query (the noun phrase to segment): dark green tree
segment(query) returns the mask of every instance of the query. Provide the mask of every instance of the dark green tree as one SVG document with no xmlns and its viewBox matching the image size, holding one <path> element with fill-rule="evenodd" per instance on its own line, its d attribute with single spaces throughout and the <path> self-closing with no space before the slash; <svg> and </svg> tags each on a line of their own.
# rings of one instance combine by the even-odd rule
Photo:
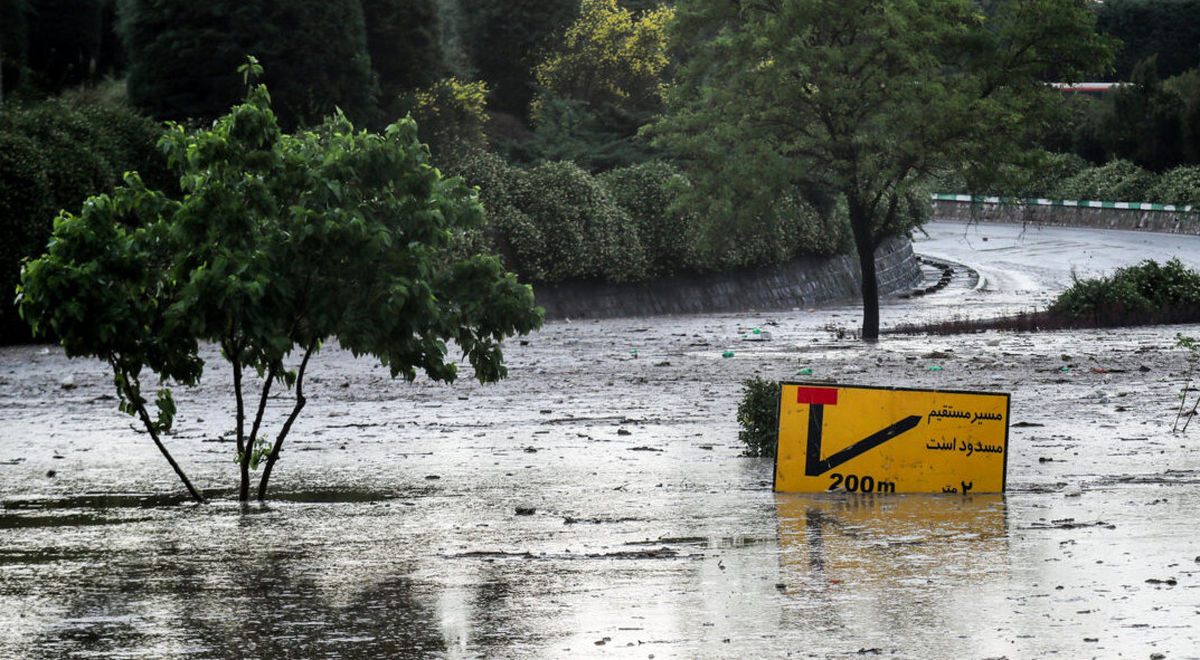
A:
<svg viewBox="0 0 1200 660">
<path fill-rule="evenodd" d="M 4 102 L 4 97 L 17 87 L 23 71 L 27 66 L 28 55 L 27 20 L 28 0 L 0 0 L 0 103 Z"/>
<path fill-rule="evenodd" d="M 442 47 L 441 24 L 437 0 L 362 0 L 368 50 L 372 68 L 378 80 L 380 91 L 380 104 L 388 121 L 397 117 L 402 109 L 401 96 L 432 85 L 443 77 L 446 71 Z"/>
<path fill-rule="evenodd" d="M 465 42 L 476 71 L 493 92 L 491 108 L 525 118 L 535 90 L 533 68 L 541 59 L 543 53 L 554 44 L 565 28 L 579 13 L 579 0 L 480 0 L 470 4 L 465 27 Z"/>
<path fill-rule="evenodd" d="M 109 191 L 121 182 L 124 171 L 140 170 L 148 182 L 165 188 L 173 185 L 155 145 L 162 132 L 162 126 L 122 106 L 76 105 L 57 99 L 36 103 L 9 103 L 0 109 L 0 293 L 6 294 L 0 300 L 0 343 L 29 341 L 29 326 L 18 319 L 11 295 L 17 284 L 21 260 L 41 254 L 51 233 L 53 219 L 61 208 L 74 208 L 87 196 Z"/>
<path fill-rule="evenodd" d="M 798 190 L 815 199 L 836 195 L 843 199 L 861 266 L 864 340 L 879 337 L 879 301 L 873 253 L 883 237 L 905 230 L 913 222 L 903 210 L 931 174 L 949 166 L 968 169 L 973 179 L 1025 153 L 1030 129 L 1041 124 L 1060 100 L 1037 81 L 1041 75 L 1071 81 L 1082 71 L 1108 62 L 1111 48 L 1094 31 L 1095 14 L 1075 0 L 1015 0 L 997 3 L 986 16 L 971 0 L 738 0 L 716 3 L 706 0 L 679 0 L 673 41 L 681 50 L 679 83 L 670 96 L 671 112 L 658 124 L 659 143 L 685 157 L 694 186 L 684 194 L 684 201 L 714 217 L 729 216 L 751 224 L 766 215 L 769 204 Z"/>
<path fill-rule="evenodd" d="M 122 29 L 129 53 L 128 97 L 135 106 L 157 118 L 181 121 L 189 119 L 210 120 L 220 115 L 240 98 L 241 88 L 237 76 L 232 73 L 247 55 L 254 55 L 270 72 L 265 81 L 270 86 L 280 121 L 286 129 L 317 123 L 337 106 L 355 121 L 366 121 L 374 117 L 374 90 L 361 3 L 356 0 L 302 0 L 290 2 L 249 2 L 222 0 L 198 3 L 169 0 L 129 0 L 123 8 Z"/>
<path fill-rule="evenodd" d="M 1180 121 L 1185 163 L 1200 164 L 1200 66 L 1167 81 L 1167 87 L 1178 95 L 1182 103 Z"/>
<path fill-rule="evenodd" d="M 1108 93 L 1107 111 L 1103 116 L 1098 131 L 1104 143 L 1107 158 L 1126 158 L 1140 166 L 1155 171 L 1162 171 L 1180 164 L 1184 160 L 1181 118 L 1185 104 L 1177 94 L 1165 88 L 1157 73 L 1156 57 L 1152 56 L 1137 65 L 1133 71 L 1130 85 L 1115 88 Z"/>
<path fill-rule="evenodd" d="M 279 129 L 265 86 L 256 85 L 243 102 L 206 129 L 191 134 L 175 124 L 162 145 L 182 182 L 184 195 L 179 199 L 146 188 L 135 174 L 111 195 L 89 199 L 80 214 L 62 213 L 47 254 L 24 267 L 19 302 L 22 315 L 38 332 L 58 336 L 70 356 L 95 356 L 112 364 L 123 410 L 137 415 L 154 438 L 169 427 L 175 409 L 169 391 L 159 392 L 159 418 L 148 415 L 138 376 L 146 369 L 164 379 L 189 384 L 200 379 L 197 340 L 214 341 L 232 366 L 240 500 L 249 500 L 252 470 L 262 467 L 257 496 L 262 499 L 289 432 L 306 402 L 303 388 L 310 359 L 329 338 L 357 355 L 372 355 L 398 376 L 413 380 L 419 369 L 435 380 L 454 381 L 458 370 L 447 343 L 453 342 L 482 383 L 506 376 L 501 347 L 505 337 L 538 328 L 542 311 L 534 306 L 532 291 L 502 269 L 497 258 L 458 250 L 458 240 L 482 224 L 483 214 L 474 191 L 458 179 L 445 179 L 431 165 L 411 119 L 389 126 L 381 135 L 359 131 L 340 113 L 310 132 L 287 134 Z M 292 410 L 271 438 L 261 423 L 274 385 L 294 391 Z M 242 68 L 248 77 L 258 71 L 253 62 Z M 257 373 L 259 394 L 248 391 Z"/>
<path fill-rule="evenodd" d="M 1112 80 L 1129 81 L 1137 64 L 1157 55 L 1156 74 L 1165 79 L 1200 65 L 1200 0 L 1106 0 L 1102 2 L 1088 3 L 1098 15 L 1097 27 L 1100 32 L 1112 35 L 1123 43 L 1115 58 Z"/>
<path fill-rule="evenodd" d="M 33 0 L 29 14 L 28 63 L 33 79 L 32 83 L 46 93 L 55 94 L 67 87 L 84 83 L 94 79 L 100 64 L 104 10 L 107 0 Z"/>
</svg>

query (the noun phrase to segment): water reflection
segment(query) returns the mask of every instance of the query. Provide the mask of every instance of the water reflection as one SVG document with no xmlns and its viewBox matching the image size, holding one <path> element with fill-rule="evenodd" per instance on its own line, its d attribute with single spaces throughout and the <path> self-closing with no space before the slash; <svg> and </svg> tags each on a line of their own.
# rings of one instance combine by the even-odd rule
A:
<svg viewBox="0 0 1200 660">
<path fill-rule="evenodd" d="M 776 501 L 780 549 L 780 589 L 788 599 L 784 611 L 789 624 L 818 635 L 832 633 L 858 640 L 867 648 L 888 648 L 893 634 L 912 636 L 914 630 L 930 630 L 931 643 L 946 630 L 946 617 L 973 616 L 990 607 L 1004 608 L 1004 589 L 989 589 L 989 585 L 1004 584 L 1009 570 L 1007 509 L 1002 495 L 958 496 L 930 495 L 840 496 L 779 494 Z"/>
<path fill-rule="evenodd" d="M 346 602 L 334 602 L 321 584 L 323 568 L 304 553 L 266 551 L 242 558 L 151 557 L 123 556 L 119 560 L 95 561 L 94 570 L 79 572 L 69 583 L 58 588 L 63 610 L 59 622 L 41 631 L 31 646 L 45 657 L 93 656 L 97 657 L 286 658 L 421 658 L 444 649 L 435 611 L 419 585 L 403 573 L 365 584 Z"/>
<path fill-rule="evenodd" d="M 1006 510 L 1003 495 L 955 496 L 931 495 L 864 495 L 838 496 L 781 494 L 775 498 L 784 574 L 794 574 L 798 579 L 833 581 L 852 579 L 861 584 L 894 585 L 925 573 L 931 561 L 950 573 L 977 574 L 980 566 L 1003 564 L 1007 532 Z"/>
</svg>

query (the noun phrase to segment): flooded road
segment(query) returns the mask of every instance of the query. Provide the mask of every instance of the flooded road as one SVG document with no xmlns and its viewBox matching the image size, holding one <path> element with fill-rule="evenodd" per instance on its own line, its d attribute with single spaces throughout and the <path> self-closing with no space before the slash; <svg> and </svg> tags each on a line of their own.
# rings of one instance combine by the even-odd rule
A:
<svg viewBox="0 0 1200 660">
<path fill-rule="evenodd" d="M 772 313 L 550 323 L 541 332 L 506 348 L 511 378 L 495 385 L 392 382 L 383 370 L 330 346 L 310 367 L 309 401 L 274 476 L 272 502 L 243 509 L 235 503 L 229 372 L 212 352 L 202 387 L 175 392 L 181 412 L 169 447 L 213 503 L 192 506 L 149 439 L 132 431 L 111 397 L 111 380 L 98 363 L 66 360 L 56 347 L 0 347 L 0 658 L 756 658 L 1200 658 L 1200 460 L 1196 428 L 1173 434 L 1179 390 L 1194 372 L 1194 360 L 1174 345 L 1176 332 L 1200 334 L 1195 326 L 1029 335 L 988 333 L 949 338 L 889 337 L 870 347 L 836 336 L 859 322 L 856 306 Z M 743 379 L 751 377 L 1012 392 L 1007 495 L 775 495 L 770 460 L 741 457 L 734 414 Z M 1032 291 L 1052 295 L 1073 262 L 1065 246 L 1050 268 L 1019 268 L 962 244 L 968 228 L 936 222 L 917 251 L 971 265 L 981 277 L 962 275 L 939 294 L 885 305 L 884 324 L 1026 306 Z M 991 246 L 1031 240 L 983 226 Z M 753 328 L 770 329 L 769 342 L 741 340 Z M 282 398 L 273 409 L 276 425 L 291 404 Z M 1020 271 L 1021 278 L 987 277 L 998 271 Z M 1176 236 L 1184 251 L 1200 249 Z"/>
</svg>

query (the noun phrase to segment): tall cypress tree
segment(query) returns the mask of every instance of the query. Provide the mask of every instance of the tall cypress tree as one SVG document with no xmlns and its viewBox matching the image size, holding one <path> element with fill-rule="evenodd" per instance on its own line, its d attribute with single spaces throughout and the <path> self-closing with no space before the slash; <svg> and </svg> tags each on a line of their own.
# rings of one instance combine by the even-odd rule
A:
<svg viewBox="0 0 1200 660">
<path fill-rule="evenodd" d="M 27 27 L 26 20 L 27 4 L 26 0 L 0 0 L 0 103 L 10 90 L 17 88 L 21 72 L 26 65 L 27 55 Z"/>
<path fill-rule="evenodd" d="M 413 90 L 430 86 L 442 77 L 446 71 L 442 46 L 441 24 L 437 0 L 361 0 L 366 24 L 367 45 L 372 67 L 380 86 L 380 105 L 388 115 L 395 115 L 399 110 L 397 97 Z"/>
<path fill-rule="evenodd" d="M 470 5 L 466 41 L 474 66 L 493 91 L 490 104 L 492 108 L 525 117 L 534 92 L 533 68 L 562 34 L 566 27 L 579 15 L 579 0 L 479 0 Z"/>
<path fill-rule="evenodd" d="M 286 129 L 317 122 L 338 107 L 354 120 L 366 121 L 374 114 L 373 89 L 362 9 L 359 0 L 212 0 L 200 3 L 177 0 L 131 0 L 123 7 L 122 26 L 129 53 L 129 98 L 134 105 L 159 119 L 213 119 L 238 100 L 242 87 L 236 71 L 247 55 L 255 55 L 266 69 L 265 81 L 270 87 L 279 119 Z"/>
</svg>

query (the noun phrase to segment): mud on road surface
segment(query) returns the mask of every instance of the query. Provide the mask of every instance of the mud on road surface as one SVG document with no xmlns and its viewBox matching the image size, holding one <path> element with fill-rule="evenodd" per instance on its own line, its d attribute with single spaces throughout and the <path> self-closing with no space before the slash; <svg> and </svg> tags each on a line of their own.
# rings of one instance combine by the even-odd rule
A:
<svg viewBox="0 0 1200 660">
<path fill-rule="evenodd" d="M 1200 658 L 1200 546 L 1194 541 L 1200 512 L 1200 419 L 1182 435 L 1171 430 L 1195 360 L 1174 345 L 1176 332 L 1200 334 L 1195 326 L 1026 335 L 988 333 L 949 338 L 889 337 L 870 347 L 844 337 L 859 322 L 857 307 L 759 314 L 558 322 L 506 348 L 510 379 L 495 385 L 393 382 L 383 369 L 329 346 L 310 367 L 309 401 L 272 479 L 274 501 L 242 510 L 235 502 L 229 373 L 212 350 L 203 386 L 176 392 L 180 413 L 170 447 L 196 484 L 215 497 L 207 506 L 190 505 L 162 457 L 115 407 L 110 380 L 99 363 L 67 360 L 56 347 L 0 347 L 0 657 L 246 658 L 490 657 L 1105 658 Z M 1007 495 L 775 495 L 770 460 L 742 457 L 734 415 L 743 379 L 756 375 L 771 379 L 1012 392 Z M 985 307 L 1009 294 L 980 288 L 965 275 L 929 299 L 896 301 L 885 308 L 885 324 Z M 770 342 L 742 340 L 755 327 L 772 333 Z M 277 425 L 290 404 L 282 398 L 272 407 Z"/>
</svg>

